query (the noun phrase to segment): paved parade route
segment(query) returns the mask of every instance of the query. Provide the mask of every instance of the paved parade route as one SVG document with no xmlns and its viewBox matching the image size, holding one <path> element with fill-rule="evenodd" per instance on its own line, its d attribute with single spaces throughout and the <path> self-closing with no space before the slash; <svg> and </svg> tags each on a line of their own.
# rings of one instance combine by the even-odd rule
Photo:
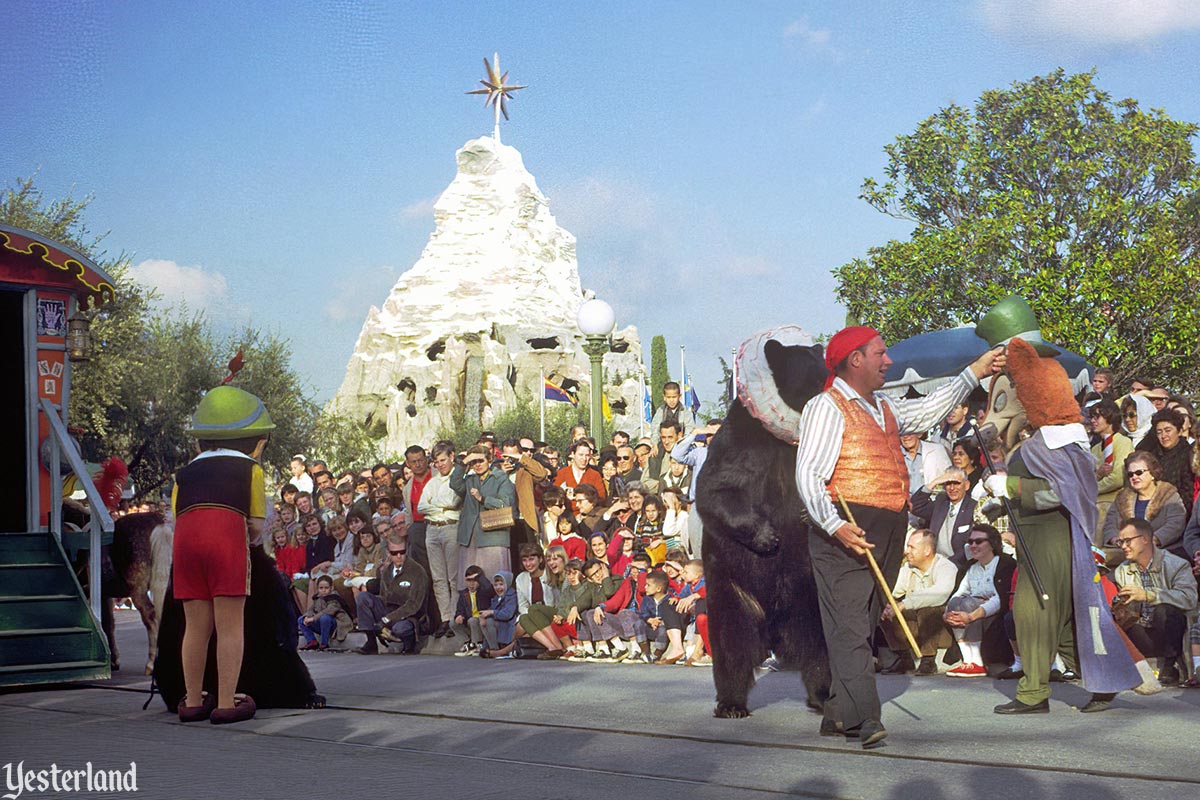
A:
<svg viewBox="0 0 1200 800">
<path fill-rule="evenodd" d="M 803 797 L 926 798 L 982 796 L 1003 787 L 1006 796 L 1036 798 L 1190 797 L 1200 792 L 1192 753 L 1200 693 L 1174 689 L 1148 699 L 1129 694 L 1102 715 L 1080 715 L 1072 706 L 1087 699 L 1080 687 L 1057 685 L 1050 715 L 1014 719 L 997 717 L 989 709 L 1012 694 L 1012 682 L 881 676 L 888 747 L 866 754 L 850 743 L 817 736 L 818 717 L 804 708 L 798 677 L 784 672 L 764 677 L 752 696 L 753 717 L 738 722 L 711 717 L 712 677 L 705 669 L 452 658 L 307 654 L 306 659 L 331 708 L 319 711 L 261 710 L 255 720 L 234 726 L 182 725 L 156 700 L 142 712 L 148 679 L 123 671 L 110 685 L 0 694 L 1 763 L 25 761 L 26 768 L 127 768 L 136 761 L 139 797 L 294 797 L 336 792 L 439 798 L 494 792 L 498 797 L 559 798 L 581 792 L 671 798 L 739 798 L 779 794 Z M 142 651 L 141 631 L 128 612 L 120 612 L 119 636 L 129 665 Z"/>
<path fill-rule="evenodd" d="M 888 746 L 873 752 L 816 734 L 818 717 L 805 708 L 796 674 L 767 674 L 752 695 L 749 721 L 712 718 L 712 677 L 706 669 L 420 657 L 307 654 L 306 659 L 331 708 L 317 711 L 262 710 L 254 721 L 224 728 L 176 722 L 158 699 L 142 711 L 148 679 L 123 671 L 110 685 L 0 694 L 0 729 L 4 730 L 1 761 L 33 768 L 124 768 L 136 761 L 139 795 L 148 798 L 293 798 L 315 791 L 453 798 L 489 791 L 505 798 L 561 798 L 579 792 L 662 798 L 747 798 L 775 794 L 831 798 L 951 798 L 996 792 L 1031 798 L 1186 798 L 1200 792 L 1187 733 L 1194 732 L 1200 693 L 1174 689 L 1154 697 L 1124 697 L 1103 715 L 1081 715 L 1073 707 L 1087 698 L 1080 687 L 1057 685 L 1050 715 L 1012 719 L 990 714 L 1014 685 L 986 680 L 881 678 Z M 143 636 L 130 614 L 121 612 L 120 637 L 128 663 L 136 663 Z"/>
</svg>

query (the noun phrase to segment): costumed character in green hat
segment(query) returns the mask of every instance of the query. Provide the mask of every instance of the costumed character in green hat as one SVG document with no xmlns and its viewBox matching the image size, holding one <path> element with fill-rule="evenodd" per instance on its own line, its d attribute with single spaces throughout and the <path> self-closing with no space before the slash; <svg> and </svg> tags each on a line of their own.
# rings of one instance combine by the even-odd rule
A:
<svg viewBox="0 0 1200 800">
<path fill-rule="evenodd" d="M 245 602 L 250 592 L 250 545 L 261 541 L 266 513 L 265 480 L 258 460 L 275 425 L 260 398 L 235 387 L 223 385 L 210 390 L 201 400 L 188 433 L 197 439 L 199 454 L 176 474 L 172 502 L 176 520 L 173 557 L 174 598 L 183 601 L 185 624 L 182 646 L 182 661 L 186 694 L 177 707 L 179 718 L 185 722 L 208 719 L 215 724 L 241 721 L 255 716 L 255 702 L 247 695 L 234 697 L 243 659 L 243 618 Z M 210 640 L 215 630 L 218 689 L 215 697 L 202 691 Z"/>
<path fill-rule="evenodd" d="M 1008 454 L 1008 475 L 991 475 L 982 484 L 991 496 L 1011 499 L 1010 512 L 1018 532 L 1018 580 L 1012 607 L 1023 668 L 1015 700 L 995 707 L 997 714 L 1048 713 L 1049 675 L 1056 653 L 1072 668 L 1077 664 L 1085 687 L 1094 694 L 1081 711 L 1089 712 L 1105 710 L 1117 692 L 1138 686 L 1142 680 L 1111 616 L 1090 549 L 1097 512 L 1097 483 L 1089 443 L 1067 373 L 1053 357 L 1058 351 L 1043 341 L 1032 311 L 1022 298 L 1009 296 L 990 311 L 975 329 L 992 346 L 1007 344 L 1007 373 L 1033 434 Z M 989 409 L 1000 406 L 989 399 Z"/>
</svg>

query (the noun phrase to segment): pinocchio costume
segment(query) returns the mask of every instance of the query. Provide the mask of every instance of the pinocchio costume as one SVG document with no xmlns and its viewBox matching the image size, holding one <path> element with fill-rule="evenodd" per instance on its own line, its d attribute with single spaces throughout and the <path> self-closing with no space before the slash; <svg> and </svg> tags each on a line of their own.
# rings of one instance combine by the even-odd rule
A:
<svg viewBox="0 0 1200 800">
<path fill-rule="evenodd" d="M 834 372 L 856 350 L 880 335 L 872 328 L 855 326 L 839 331 L 826 346 L 826 365 L 831 371 L 825 391 L 804 406 L 798 437 L 796 476 L 800 496 L 814 522 L 809 545 L 831 670 L 831 696 L 825 707 L 821 733 L 862 734 L 864 747 L 876 744 L 883 736 L 870 640 L 878 622 L 882 601 L 866 559 L 845 547 L 834 534 L 846 521 L 838 510 L 844 500 L 867 539 L 888 583 L 893 583 L 898 573 L 907 525 L 908 475 L 899 440 L 901 433 L 928 431 L 979 384 L 969 368 L 925 398 L 897 401 L 877 391 L 865 398 Z"/>
</svg>

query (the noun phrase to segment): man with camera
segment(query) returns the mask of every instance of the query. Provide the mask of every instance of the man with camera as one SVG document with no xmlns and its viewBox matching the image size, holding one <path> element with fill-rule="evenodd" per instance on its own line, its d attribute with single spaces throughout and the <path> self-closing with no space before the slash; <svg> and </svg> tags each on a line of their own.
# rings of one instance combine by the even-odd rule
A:
<svg viewBox="0 0 1200 800">
<path fill-rule="evenodd" d="M 511 548 L 515 574 L 520 571 L 519 547 L 522 543 L 538 544 L 539 516 L 534 491 L 535 484 L 549 477 L 550 470 L 534 457 L 534 442 L 527 437 L 519 440 L 510 438 L 501 443 L 500 468 L 513 484 L 516 492 L 518 514 L 511 531 Z"/>
<path fill-rule="evenodd" d="M 1117 541 L 1127 559 L 1114 570 L 1113 578 L 1120 591 L 1114 601 L 1114 618 L 1144 656 L 1156 656 L 1163 660 L 1158 679 L 1164 685 L 1174 685 L 1179 682 L 1178 659 L 1181 653 L 1184 632 L 1187 626 L 1187 615 L 1197 607 L 1197 582 L 1187 561 L 1155 546 L 1151 524 L 1141 519 L 1129 518 L 1122 521 Z"/>
</svg>

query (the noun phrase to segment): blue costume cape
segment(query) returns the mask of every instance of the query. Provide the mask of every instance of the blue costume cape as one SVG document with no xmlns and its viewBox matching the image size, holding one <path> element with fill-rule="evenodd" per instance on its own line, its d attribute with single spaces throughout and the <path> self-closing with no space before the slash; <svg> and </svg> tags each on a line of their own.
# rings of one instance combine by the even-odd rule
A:
<svg viewBox="0 0 1200 800">
<path fill-rule="evenodd" d="M 1072 579 L 1075 637 L 1082 680 L 1086 690 L 1097 693 L 1114 693 L 1140 685 L 1142 680 L 1118 631 L 1097 575 L 1097 569 L 1091 550 L 1091 541 L 1097 518 L 1095 465 L 1091 454 L 1073 444 L 1052 449 L 1047 444 L 1040 429 L 1021 446 L 1022 459 L 1030 471 L 1050 482 L 1070 517 L 1072 552 Z"/>
</svg>

